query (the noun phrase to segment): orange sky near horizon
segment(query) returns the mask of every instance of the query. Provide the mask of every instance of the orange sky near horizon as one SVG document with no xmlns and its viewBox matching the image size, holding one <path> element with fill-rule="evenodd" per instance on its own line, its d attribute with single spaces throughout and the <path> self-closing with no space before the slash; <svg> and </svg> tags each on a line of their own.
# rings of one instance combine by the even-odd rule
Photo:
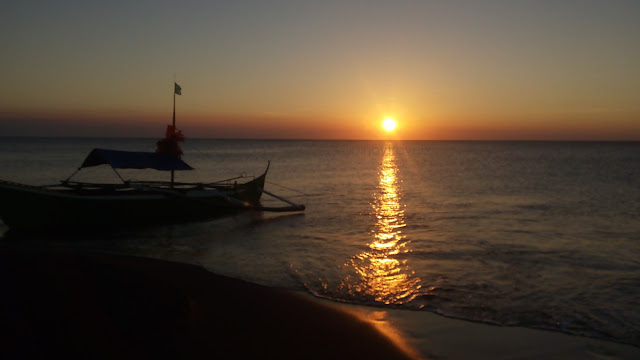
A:
<svg viewBox="0 0 640 360">
<path fill-rule="evenodd" d="M 442 122 L 432 121 L 415 121 L 397 118 L 398 127 L 390 133 L 382 128 L 383 116 L 373 120 L 366 118 L 298 118 L 292 119 L 273 116 L 254 116 L 222 115 L 216 116 L 186 115 L 178 118 L 178 126 L 188 138 L 270 139 L 371 140 L 537 140 L 561 141 L 565 140 L 588 141 L 640 141 L 640 128 L 636 121 L 612 120 L 603 122 L 598 120 L 567 119 L 563 121 L 529 122 L 515 122 L 508 119 L 476 122 L 455 120 Z M 43 114 L 33 118 L 10 117 L 15 120 L 0 119 L 0 126 L 6 130 L 5 136 L 104 137 L 161 137 L 167 124 L 171 123 L 171 115 L 149 114 L 101 114 L 76 116 L 77 114 L 58 113 L 49 115 Z"/>
<path fill-rule="evenodd" d="M 640 24 L 634 15 L 640 13 L 640 2 L 613 1 L 609 2 L 586 2 L 577 7 L 570 1 L 514 3 L 462 1 L 442 3 L 371 2 L 267 4 L 256 1 L 236 3 L 176 2 L 160 6 L 144 1 L 136 5 L 112 4 L 89 4 L 78 1 L 55 5 L 18 2 L 5 6 L 8 20 L 0 25 L 4 54 L 0 71 L 0 136 L 98 136 L 157 137 L 171 120 L 174 73 L 183 90 L 176 100 L 178 124 L 187 137 L 226 138 L 459 140 L 640 140 Z M 388 134 L 380 125 L 387 116 L 397 120 L 398 128 Z"/>
</svg>

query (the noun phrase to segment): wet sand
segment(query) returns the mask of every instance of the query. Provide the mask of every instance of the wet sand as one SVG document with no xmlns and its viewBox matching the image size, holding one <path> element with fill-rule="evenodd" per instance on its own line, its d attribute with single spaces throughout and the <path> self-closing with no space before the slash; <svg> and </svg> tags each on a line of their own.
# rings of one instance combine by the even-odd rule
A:
<svg viewBox="0 0 640 360">
<path fill-rule="evenodd" d="M 19 250 L 0 250 L 0 286 L 2 290 L 0 314 L 3 323 L 0 335 L 0 358 L 147 358 L 209 358 L 334 359 L 409 359 L 408 355 L 372 325 L 349 313 L 295 292 L 269 288 L 212 274 L 201 267 L 150 259 L 120 256 Z"/>
<path fill-rule="evenodd" d="M 270 288 L 213 274 L 198 266 L 144 258 L 104 254 L 35 250 L 22 246 L 8 246 L 0 246 L 0 358 L 126 358 L 147 359 L 170 358 L 352 359 L 633 359 L 640 359 L 640 348 L 549 331 L 493 326 L 445 318 L 428 312 L 395 310 L 340 304 L 292 291 Z"/>
</svg>

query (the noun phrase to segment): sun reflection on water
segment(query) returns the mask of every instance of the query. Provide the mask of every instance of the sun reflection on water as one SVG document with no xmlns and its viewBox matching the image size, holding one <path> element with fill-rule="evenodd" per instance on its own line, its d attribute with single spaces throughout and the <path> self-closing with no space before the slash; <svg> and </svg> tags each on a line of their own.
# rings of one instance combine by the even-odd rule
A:
<svg viewBox="0 0 640 360">
<path fill-rule="evenodd" d="M 369 245 L 369 250 L 351 258 L 351 264 L 362 280 L 355 287 L 357 291 L 373 297 L 375 301 L 387 304 L 400 304 L 409 302 L 418 295 L 421 281 L 408 266 L 404 255 L 410 251 L 406 246 L 410 243 L 401 231 L 406 225 L 405 220 L 404 207 L 401 203 L 400 189 L 398 185 L 398 169 L 395 154 L 391 146 L 387 146 L 380 166 L 378 191 L 372 204 L 372 213 L 375 217 L 375 223 L 372 232 L 372 241 Z"/>
</svg>

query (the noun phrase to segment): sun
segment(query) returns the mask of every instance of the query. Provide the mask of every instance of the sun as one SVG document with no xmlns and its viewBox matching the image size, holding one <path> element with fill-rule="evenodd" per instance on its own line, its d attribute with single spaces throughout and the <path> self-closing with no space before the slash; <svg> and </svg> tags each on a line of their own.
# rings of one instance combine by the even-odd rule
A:
<svg viewBox="0 0 640 360">
<path fill-rule="evenodd" d="M 382 123 L 383 128 L 388 132 L 389 132 L 393 131 L 396 127 L 397 126 L 397 122 L 392 118 L 386 118 Z"/>
</svg>

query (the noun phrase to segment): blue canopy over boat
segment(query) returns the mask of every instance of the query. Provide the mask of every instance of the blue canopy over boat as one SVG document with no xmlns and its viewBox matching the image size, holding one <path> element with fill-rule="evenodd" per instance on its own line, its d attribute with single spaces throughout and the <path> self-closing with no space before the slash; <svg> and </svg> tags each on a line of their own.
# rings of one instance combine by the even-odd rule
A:
<svg viewBox="0 0 640 360">
<path fill-rule="evenodd" d="M 142 152 L 136 152 L 101 149 L 93 149 L 81 166 L 81 168 L 89 167 L 107 164 L 114 168 L 127 169 L 147 169 L 147 168 L 164 171 L 181 170 L 193 170 L 193 168 L 179 158 L 164 153 Z"/>
</svg>

